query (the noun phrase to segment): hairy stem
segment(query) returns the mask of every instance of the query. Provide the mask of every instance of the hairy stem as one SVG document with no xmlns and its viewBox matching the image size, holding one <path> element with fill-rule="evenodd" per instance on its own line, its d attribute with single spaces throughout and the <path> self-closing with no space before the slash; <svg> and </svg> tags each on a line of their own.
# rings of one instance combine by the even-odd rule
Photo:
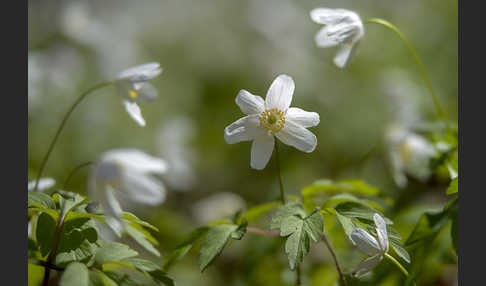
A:
<svg viewBox="0 0 486 286">
<path fill-rule="evenodd" d="M 323 240 L 332 256 L 341 281 L 344 286 L 347 286 L 347 282 L 344 275 L 338 262 L 337 257 L 326 235 L 323 233 L 321 237 L 322 241 Z"/>
<path fill-rule="evenodd" d="M 397 267 L 407 278 L 411 278 L 407 270 L 392 256 L 387 253 L 385 253 L 385 257 Z M 412 280 L 413 285 L 416 286 L 416 283 Z"/>
<path fill-rule="evenodd" d="M 70 172 L 65 181 L 64 185 L 64 189 L 67 189 L 68 184 L 73 176 L 78 172 L 76 171 L 78 171 L 84 167 L 88 166 L 94 163 L 90 161 L 81 164 L 77 166 Z"/>
<path fill-rule="evenodd" d="M 33 191 L 37 191 L 39 182 L 50 155 L 53 150 L 58 139 L 66 123 L 72 113 L 75 109 L 85 97 L 94 91 L 101 88 L 115 84 L 115 82 L 104 82 L 94 86 L 90 88 L 80 95 L 76 101 L 72 105 L 64 116 L 59 127 L 58 128 L 54 137 L 50 144 L 45 156 L 42 161 L 37 177 L 34 189 Z"/>
<path fill-rule="evenodd" d="M 423 64 L 414 48 L 405 36 L 396 26 L 385 20 L 377 18 L 372 18 L 365 21 L 365 23 L 370 23 L 379 24 L 391 30 L 396 33 L 403 42 L 410 53 L 417 66 L 423 80 L 426 86 L 433 101 L 434 105 L 441 120 L 443 120 L 447 129 L 448 127 L 447 117 L 438 100 L 432 87 L 431 83 L 426 74 Z"/>
<path fill-rule="evenodd" d="M 284 206 L 286 203 L 285 193 L 284 191 L 282 178 L 281 173 L 279 159 L 278 142 L 275 138 L 275 150 L 276 166 L 279 180 L 280 192 L 282 203 Z"/>
</svg>

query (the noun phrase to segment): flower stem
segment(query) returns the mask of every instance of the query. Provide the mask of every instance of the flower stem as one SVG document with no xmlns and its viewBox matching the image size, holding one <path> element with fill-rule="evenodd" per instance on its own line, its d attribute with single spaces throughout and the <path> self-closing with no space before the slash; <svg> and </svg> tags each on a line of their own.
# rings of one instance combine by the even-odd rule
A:
<svg viewBox="0 0 486 286">
<path fill-rule="evenodd" d="M 387 253 L 385 253 L 385 257 L 390 261 L 396 266 L 400 269 L 400 270 L 406 277 L 411 279 L 411 278 L 407 270 L 392 256 Z M 416 283 L 412 280 L 413 285 L 416 286 Z"/>
<path fill-rule="evenodd" d="M 275 237 L 280 237 L 279 233 L 278 232 L 274 232 L 260 229 L 259 228 L 251 227 L 247 227 L 247 232 L 252 233 L 259 234 L 264 236 Z"/>
<path fill-rule="evenodd" d="M 279 159 L 278 142 L 279 141 L 275 140 L 275 150 L 276 166 L 279 180 L 280 192 L 282 203 L 284 206 L 286 203 L 285 194 L 283 186 L 282 178 L 281 173 Z"/>
<path fill-rule="evenodd" d="M 57 248 L 58 248 L 61 236 L 61 232 L 64 224 L 65 214 L 61 214 L 56 230 L 54 244 L 50 254 L 46 263 L 48 265 L 54 265 L 54 263 L 56 256 L 57 252 Z M 50 267 L 45 267 L 44 274 L 43 282 L 42 286 L 48 286 L 49 282 L 50 271 Z"/>
<path fill-rule="evenodd" d="M 63 189 L 67 189 L 68 184 L 73 176 L 77 173 L 76 172 L 84 167 L 88 166 L 95 163 L 92 162 L 90 161 L 81 164 L 75 167 L 69 174 L 64 184 Z"/>
<path fill-rule="evenodd" d="M 324 242 L 326 245 L 332 256 L 341 281 L 344 286 L 347 286 L 347 282 L 344 275 L 338 262 L 337 257 L 326 235 L 323 233 L 321 236 L 321 238 Z"/>
<path fill-rule="evenodd" d="M 49 146 L 48 150 L 42 161 L 37 177 L 34 189 L 34 191 L 37 191 L 39 182 L 43 172 L 51 153 L 54 148 L 57 141 L 67 121 L 72 113 L 82 100 L 88 95 L 94 91 L 101 88 L 115 84 L 115 82 L 103 82 L 92 87 L 87 90 L 78 97 L 78 98 L 69 109 L 63 118 L 60 125 L 57 130 L 55 135 Z"/>
<path fill-rule="evenodd" d="M 418 68 L 422 78 L 427 88 L 432 99 L 437 112 L 440 119 L 444 121 L 446 128 L 448 127 L 447 117 L 436 96 L 431 84 L 426 74 L 423 64 L 414 48 L 405 36 L 396 26 L 385 20 L 377 18 L 372 18 L 365 21 L 365 23 L 370 23 L 379 24 L 391 30 L 396 33 L 403 42 L 410 53 L 416 64 Z"/>
<path fill-rule="evenodd" d="M 300 286 L 301 284 L 301 272 L 300 265 L 301 264 L 297 265 L 296 270 L 296 286 Z"/>
</svg>

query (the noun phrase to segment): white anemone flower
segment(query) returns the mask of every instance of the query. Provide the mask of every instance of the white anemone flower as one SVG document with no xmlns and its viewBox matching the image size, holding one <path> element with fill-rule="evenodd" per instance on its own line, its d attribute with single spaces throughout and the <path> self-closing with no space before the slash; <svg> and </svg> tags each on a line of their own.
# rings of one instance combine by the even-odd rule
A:
<svg viewBox="0 0 486 286">
<path fill-rule="evenodd" d="M 376 238 L 370 234 L 364 229 L 360 228 L 353 230 L 350 236 L 352 242 L 363 252 L 370 256 L 370 257 L 361 262 L 353 272 L 353 276 L 360 276 L 367 273 L 376 267 L 382 260 L 385 254 L 389 249 L 389 243 L 385 220 L 376 212 L 373 217 L 376 227 L 377 238 Z"/>
<path fill-rule="evenodd" d="M 165 188 L 159 181 L 154 179 L 150 174 L 160 174 L 165 173 L 168 167 L 164 160 L 148 155 L 141 151 L 134 149 L 116 149 L 105 152 L 101 157 L 92 170 L 89 181 L 89 190 L 92 196 L 101 204 L 108 223 L 113 230 L 120 236 L 123 225 L 120 216 L 123 211 L 119 202 L 134 202 L 147 205 L 156 205 L 160 204 L 165 200 L 166 194 Z"/>
<path fill-rule="evenodd" d="M 315 39 L 317 46 L 325 48 L 330 47 L 339 46 L 337 53 L 334 59 L 334 63 L 340 68 L 345 68 L 348 64 L 354 53 L 358 45 L 359 41 L 364 35 L 364 27 L 360 17 L 355 12 L 343 9 L 316 8 L 311 11 L 310 14 L 312 20 L 317 23 L 326 25 L 316 34 Z"/>
<path fill-rule="evenodd" d="M 253 140 L 251 151 L 251 167 L 260 170 L 264 168 L 268 162 L 274 149 L 274 137 L 277 137 L 281 142 L 294 147 L 301 151 L 309 153 L 313 151 L 317 144 L 317 139 L 315 135 L 306 128 L 318 125 L 320 121 L 319 114 L 315 112 L 308 112 L 298 108 L 290 107 L 295 86 L 292 78 L 287 75 L 279 75 L 272 83 L 267 93 L 265 101 L 259 96 L 254 95 L 245 90 L 241 90 L 236 97 L 236 103 L 247 116 L 241 118 L 225 128 L 224 133 L 225 141 L 229 144 L 234 144 L 243 141 L 248 141 Z"/>
<path fill-rule="evenodd" d="M 399 125 L 391 125 L 386 132 L 386 139 L 388 147 L 389 159 L 392 167 L 394 180 L 399 187 L 402 188 L 406 187 L 408 183 L 407 175 L 408 175 L 422 182 L 424 182 L 428 180 L 432 174 L 430 163 L 431 159 L 437 156 L 438 152 L 430 142 L 424 137 L 411 131 L 406 128 Z"/>
<path fill-rule="evenodd" d="M 54 186 L 56 181 L 52 178 L 48 177 L 44 178 L 41 178 L 39 181 L 37 190 L 42 192 L 53 187 Z M 28 183 L 28 191 L 32 191 L 34 190 L 36 181 L 34 180 L 29 182 Z"/>
<path fill-rule="evenodd" d="M 159 75 L 163 71 L 159 63 L 153 62 L 130 68 L 123 71 L 117 75 L 116 84 L 119 90 L 121 96 L 125 99 L 124 103 L 126 110 L 133 119 L 141 126 L 145 126 L 145 121 L 142 116 L 140 108 L 137 103 L 140 102 L 146 102 L 155 100 L 157 97 L 157 91 L 148 81 Z"/>
</svg>

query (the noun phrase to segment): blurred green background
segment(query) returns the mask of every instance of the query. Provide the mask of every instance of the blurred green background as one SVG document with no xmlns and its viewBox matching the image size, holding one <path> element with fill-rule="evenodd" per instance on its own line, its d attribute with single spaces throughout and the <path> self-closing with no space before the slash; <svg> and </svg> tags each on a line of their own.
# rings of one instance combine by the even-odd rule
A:
<svg viewBox="0 0 486 286">
<path fill-rule="evenodd" d="M 409 53 L 396 35 L 379 25 L 365 25 L 365 35 L 352 62 L 345 71 L 333 66 L 334 48 L 320 49 L 314 44 L 314 36 L 322 26 L 311 22 L 309 11 L 318 7 L 343 8 L 356 11 L 364 20 L 373 17 L 387 19 L 401 29 L 418 51 L 433 86 L 450 119 L 457 121 L 458 68 L 458 42 L 457 1 L 448 0 L 410 1 L 306 1 L 273 0 L 231 1 L 225 0 L 115 1 L 29 1 L 28 20 L 28 180 L 35 179 L 41 161 L 64 113 L 81 92 L 99 82 L 112 79 L 121 69 L 157 60 L 165 71 L 152 82 L 160 96 L 155 102 L 140 105 L 148 126 L 141 128 L 128 116 L 115 89 L 110 87 L 96 92 L 80 105 L 68 123 L 43 174 L 55 178 L 61 188 L 70 171 L 78 165 L 95 160 L 102 152 L 114 148 L 136 148 L 165 159 L 175 168 L 161 179 L 168 188 L 167 202 L 155 208 L 133 205 L 126 208 L 162 229 L 157 236 L 162 254 L 168 253 L 194 228 L 238 209 L 278 199 L 279 193 L 274 160 L 262 171 L 250 170 L 250 142 L 226 145 L 222 129 L 243 115 L 234 102 L 240 88 L 264 97 L 273 79 L 282 72 L 293 77 L 296 85 L 292 106 L 320 113 L 321 123 L 311 129 L 318 137 L 317 149 L 310 155 L 281 144 L 281 162 L 286 193 L 298 195 L 303 187 L 318 179 L 363 179 L 402 204 L 388 210 L 400 234 L 406 238 L 424 210 L 441 208 L 447 200 L 443 186 L 429 186 L 412 182 L 407 189 L 399 189 L 393 180 L 383 139 L 387 125 L 397 120 L 397 107 L 390 94 L 400 92 L 416 112 L 414 120 L 428 121 L 436 118 L 435 110 Z M 232 243 L 208 270 L 200 274 L 196 249 L 169 272 L 180 285 L 284 285 L 293 281 L 281 244 L 266 238 L 249 234 L 241 241 Z M 447 236 L 441 236 L 427 265 L 430 269 L 423 278 L 423 285 L 457 285 L 457 268 Z M 329 253 L 320 243 L 304 261 L 304 285 L 333 285 L 337 278 Z M 326 218 L 326 227 L 345 270 L 351 270 L 360 260 L 335 221 Z M 87 168 L 79 171 L 68 184 L 68 190 L 86 194 Z M 396 285 L 401 274 L 383 263 L 376 272 L 390 272 L 379 285 Z"/>
</svg>

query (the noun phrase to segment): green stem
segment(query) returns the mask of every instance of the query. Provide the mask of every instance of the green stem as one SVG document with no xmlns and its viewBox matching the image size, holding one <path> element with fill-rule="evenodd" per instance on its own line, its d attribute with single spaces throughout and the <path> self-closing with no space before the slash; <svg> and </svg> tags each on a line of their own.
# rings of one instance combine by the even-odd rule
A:
<svg viewBox="0 0 486 286">
<path fill-rule="evenodd" d="M 70 182 L 71 179 L 76 173 L 78 171 L 84 167 L 88 166 L 95 163 L 92 162 L 90 161 L 81 164 L 75 167 L 69 174 L 66 180 L 65 181 L 63 189 L 65 189 L 66 191 L 69 182 Z"/>
<path fill-rule="evenodd" d="M 301 264 L 297 265 L 296 270 L 296 286 L 300 286 L 301 284 L 301 272 L 300 265 Z"/>
<path fill-rule="evenodd" d="M 283 186 L 282 178 L 280 169 L 279 156 L 278 146 L 278 142 L 275 138 L 275 151 L 276 165 L 279 181 L 280 191 L 281 199 L 284 206 L 286 203 L 285 194 Z"/>
<path fill-rule="evenodd" d="M 343 286 L 347 286 L 347 282 L 342 271 L 337 259 L 337 257 L 326 235 L 324 233 L 321 235 L 321 239 L 323 240 L 332 256 L 341 281 L 343 285 Z"/>
<path fill-rule="evenodd" d="M 385 253 L 385 257 L 390 261 L 396 266 L 400 269 L 400 270 L 407 278 L 411 279 L 411 278 L 407 270 L 392 256 L 387 253 Z M 416 286 L 415 282 L 412 280 L 413 285 Z"/>
<path fill-rule="evenodd" d="M 377 18 L 372 18 L 365 21 L 364 23 L 370 23 L 379 24 L 391 30 L 396 33 L 403 42 L 410 53 L 417 66 L 423 80 L 426 86 L 433 101 L 434 105 L 441 120 L 443 120 L 447 129 L 448 127 L 447 117 L 436 96 L 431 84 L 426 74 L 423 64 L 414 48 L 405 36 L 396 26 L 385 20 Z"/>
<path fill-rule="evenodd" d="M 88 95 L 94 91 L 101 88 L 115 84 L 115 82 L 103 82 L 92 87 L 87 90 L 78 97 L 78 98 L 69 109 L 63 118 L 52 141 L 49 146 L 48 150 L 42 161 L 37 177 L 35 186 L 33 191 L 37 191 L 39 182 L 50 155 L 53 150 L 58 139 L 66 123 L 72 113 L 82 100 Z"/>
</svg>

